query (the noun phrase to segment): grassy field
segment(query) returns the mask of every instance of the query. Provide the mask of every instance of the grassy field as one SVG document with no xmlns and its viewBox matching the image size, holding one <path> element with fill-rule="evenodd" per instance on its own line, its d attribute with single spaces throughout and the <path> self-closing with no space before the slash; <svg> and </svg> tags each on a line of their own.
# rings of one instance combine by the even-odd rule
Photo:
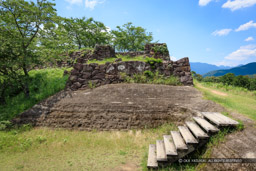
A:
<svg viewBox="0 0 256 171">
<path fill-rule="evenodd" d="M 6 132 L 0 130 L 0 170 L 82 170 L 92 170 L 90 171 L 110 170 L 120 165 L 131 161 L 140 165 L 142 160 L 144 166 L 140 169 L 145 168 L 146 160 L 145 156 L 147 152 L 149 143 L 155 143 L 156 139 L 167 133 L 171 130 L 175 129 L 173 125 L 167 124 L 155 129 L 149 129 L 141 131 L 135 131 L 121 132 L 117 131 L 113 132 L 103 132 L 91 131 L 93 132 L 81 131 L 54 130 L 43 128 L 37 129 L 13 130 Z"/>
<path fill-rule="evenodd" d="M 211 83 L 200 83 L 196 81 L 194 81 L 195 85 L 196 88 L 203 92 L 205 98 L 206 98 L 220 104 L 226 108 L 237 112 L 245 115 L 249 117 L 254 120 L 256 120 L 256 93 L 244 90 L 240 90 L 240 88 L 231 88 L 221 87 L 217 84 Z"/>
</svg>

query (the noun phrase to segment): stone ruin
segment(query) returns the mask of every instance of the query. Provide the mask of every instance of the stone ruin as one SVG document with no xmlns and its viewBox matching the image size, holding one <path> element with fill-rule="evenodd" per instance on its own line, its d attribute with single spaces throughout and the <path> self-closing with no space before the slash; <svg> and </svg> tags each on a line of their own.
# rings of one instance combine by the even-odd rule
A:
<svg viewBox="0 0 256 171">
<path fill-rule="evenodd" d="M 146 44 L 145 47 L 145 52 L 144 50 L 145 55 L 149 57 L 160 58 L 166 61 L 170 61 L 170 58 L 168 49 L 166 44 L 164 43 L 157 43 L 153 44 Z M 162 51 L 154 51 L 155 46 L 156 47 L 161 47 L 165 50 L 161 52 Z"/>
<path fill-rule="evenodd" d="M 102 59 L 111 57 L 115 54 L 113 49 L 109 46 L 97 46 L 92 54 L 90 54 L 77 58 L 76 62 L 70 76 L 67 84 L 67 88 L 75 91 L 79 89 L 86 89 L 93 85 L 95 87 L 108 84 L 113 84 L 120 83 L 125 81 L 121 73 L 126 73 L 124 74 L 128 76 L 132 76 L 135 74 L 142 74 L 143 72 L 148 70 L 154 72 L 158 71 L 160 75 L 169 76 L 173 75 L 178 77 L 183 85 L 193 85 L 193 81 L 192 76 L 190 70 L 190 65 L 188 57 L 175 61 L 171 61 L 169 55 L 168 49 L 166 44 L 146 44 L 144 52 L 135 52 L 115 53 L 117 54 L 128 55 L 134 57 L 142 54 L 146 57 L 147 56 L 164 59 L 162 63 L 155 63 L 153 67 L 148 63 L 140 61 L 122 61 L 119 59 L 112 63 L 108 62 L 104 64 L 100 65 L 96 63 L 86 64 L 87 60 L 92 59 L 102 60 Z M 165 47 L 164 53 L 157 53 L 151 49 L 157 46 Z"/>
<path fill-rule="evenodd" d="M 189 58 L 184 58 L 174 62 L 170 60 L 169 55 L 166 51 L 167 46 L 163 44 L 166 47 L 164 53 L 156 53 L 150 48 L 156 45 L 146 45 L 144 52 L 124 52 L 131 57 L 142 56 L 150 56 L 163 59 L 164 62 L 151 64 L 143 61 L 122 61 L 120 57 L 110 64 L 110 62 L 100 65 L 96 63 L 87 63 L 88 59 L 95 59 L 100 60 L 118 55 L 111 46 L 96 46 L 94 51 L 89 51 L 92 53 L 75 52 L 71 54 L 76 61 L 70 74 L 66 87 L 66 91 L 62 91 L 44 100 L 30 109 L 24 112 L 12 121 L 14 124 L 31 124 L 34 126 L 85 130 L 121 130 L 150 128 L 159 126 L 165 123 L 177 123 L 184 120 L 188 117 L 192 116 L 193 110 L 178 106 L 176 104 L 180 97 L 190 97 L 190 94 L 183 90 L 175 91 L 166 86 L 159 86 L 162 93 L 156 95 L 162 96 L 162 101 L 158 99 L 151 99 L 146 103 L 134 97 L 134 94 L 145 94 L 146 91 L 148 97 L 155 97 L 155 91 L 152 91 L 152 85 L 141 85 L 141 89 L 137 89 L 135 85 L 124 84 L 119 86 L 113 84 L 120 83 L 125 81 L 122 75 L 132 76 L 135 74 L 141 74 L 145 71 L 157 72 L 167 77 L 173 75 L 178 77 L 183 85 L 193 85 L 193 81 L 190 69 Z M 132 91 L 134 93 L 126 94 L 126 98 L 122 98 L 122 100 L 117 101 L 116 97 L 111 94 L 123 93 L 123 87 L 128 92 Z M 103 86 L 94 91 L 79 93 L 73 91 L 92 88 L 109 84 L 113 85 Z M 129 102 L 127 105 L 127 97 L 129 97 Z M 113 89 L 107 91 L 109 87 Z M 131 103 L 136 103 L 136 105 L 131 105 Z M 135 100 L 131 102 L 130 98 Z"/>
</svg>

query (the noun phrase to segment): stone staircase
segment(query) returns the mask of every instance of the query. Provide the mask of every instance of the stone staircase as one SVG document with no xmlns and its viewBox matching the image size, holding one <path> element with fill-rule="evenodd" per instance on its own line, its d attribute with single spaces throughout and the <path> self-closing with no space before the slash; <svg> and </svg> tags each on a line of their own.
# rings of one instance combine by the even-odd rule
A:
<svg viewBox="0 0 256 171">
<path fill-rule="evenodd" d="M 219 113 L 207 112 L 202 112 L 200 117 L 193 117 L 193 121 L 187 121 L 184 126 L 178 126 L 178 131 L 170 131 L 170 135 L 163 135 L 163 140 L 157 140 L 155 144 L 149 144 L 148 160 L 147 165 L 148 169 L 158 169 L 159 167 L 163 167 L 167 166 L 176 161 L 183 158 L 197 149 L 201 147 L 208 142 L 209 137 L 217 133 L 221 128 L 230 127 L 234 127 L 240 124 L 236 121 Z"/>
</svg>

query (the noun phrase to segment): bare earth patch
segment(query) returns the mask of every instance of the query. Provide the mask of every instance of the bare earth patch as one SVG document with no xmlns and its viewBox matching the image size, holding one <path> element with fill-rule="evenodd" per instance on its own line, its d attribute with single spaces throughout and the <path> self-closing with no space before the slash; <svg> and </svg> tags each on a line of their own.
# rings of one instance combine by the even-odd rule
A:
<svg viewBox="0 0 256 171">
<path fill-rule="evenodd" d="M 217 95 L 224 96 L 228 96 L 228 94 L 226 93 L 215 90 L 209 89 L 200 85 L 199 83 L 198 86 L 200 88 L 206 89 Z"/>
</svg>

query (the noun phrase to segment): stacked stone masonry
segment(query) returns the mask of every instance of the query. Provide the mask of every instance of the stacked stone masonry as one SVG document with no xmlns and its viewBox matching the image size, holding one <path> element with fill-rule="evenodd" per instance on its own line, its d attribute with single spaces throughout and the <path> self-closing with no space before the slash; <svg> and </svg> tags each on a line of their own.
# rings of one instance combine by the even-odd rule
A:
<svg viewBox="0 0 256 171">
<path fill-rule="evenodd" d="M 145 45 L 145 49 L 144 51 L 132 52 L 115 52 L 115 50 L 112 46 L 108 45 L 96 45 L 94 49 L 95 50 L 87 51 L 87 52 L 83 50 L 81 51 L 77 51 L 70 54 L 69 53 L 69 57 L 73 60 L 77 59 L 77 58 L 81 57 L 88 60 L 96 59 L 97 60 L 102 60 L 106 58 L 109 58 L 119 56 L 117 55 L 128 56 L 132 57 L 141 56 L 159 58 L 168 61 L 170 60 L 169 52 L 165 43 L 156 43 L 154 44 L 147 44 Z M 165 48 L 167 50 L 164 52 L 154 52 L 153 47 L 157 47 L 155 46 L 160 46 Z"/>
<path fill-rule="evenodd" d="M 160 58 L 167 61 L 170 61 L 170 58 L 168 49 L 166 44 L 164 43 L 156 43 L 152 44 L 146 44 L 145 46 L 145 50 L 144 52 L 146 56 L 157 58 Z M 163 52 L 156 52 L 154 51 L 154 47 L 162 47 L 166 50 Z"/>
<path fill-rule="evenodd" d="M 124 81 L 120 73 L 124 73 L 128 76 L 132 76 L 136 74 L 142 73 L 147 70 L 154 72 L 158 71 L 161 75 L 168 76 L 174 75 L 180 78 L 180 82 L 184 85 L 193 85 L 193 81 L 190 69 L 189 58 L 184 58 L 177 61 L 164 61 L 161 63 L 156 63 L 154 70 L 147 62 L 137 61 L 129 61 L 123 62 L 123 61 L 111 63 L 108 63 L 100 65 L 96 63 L 86 64 L 85 62 L 86 60 L 82 58 L 79 58 L 74 66 L 74 68 L 71 72 L 67 86 L 69 88 L 72 90 L 85 89 L 91 86 L 96 87 L 103 85 L 110 84 L 120 83 Z"/>
</svg>

